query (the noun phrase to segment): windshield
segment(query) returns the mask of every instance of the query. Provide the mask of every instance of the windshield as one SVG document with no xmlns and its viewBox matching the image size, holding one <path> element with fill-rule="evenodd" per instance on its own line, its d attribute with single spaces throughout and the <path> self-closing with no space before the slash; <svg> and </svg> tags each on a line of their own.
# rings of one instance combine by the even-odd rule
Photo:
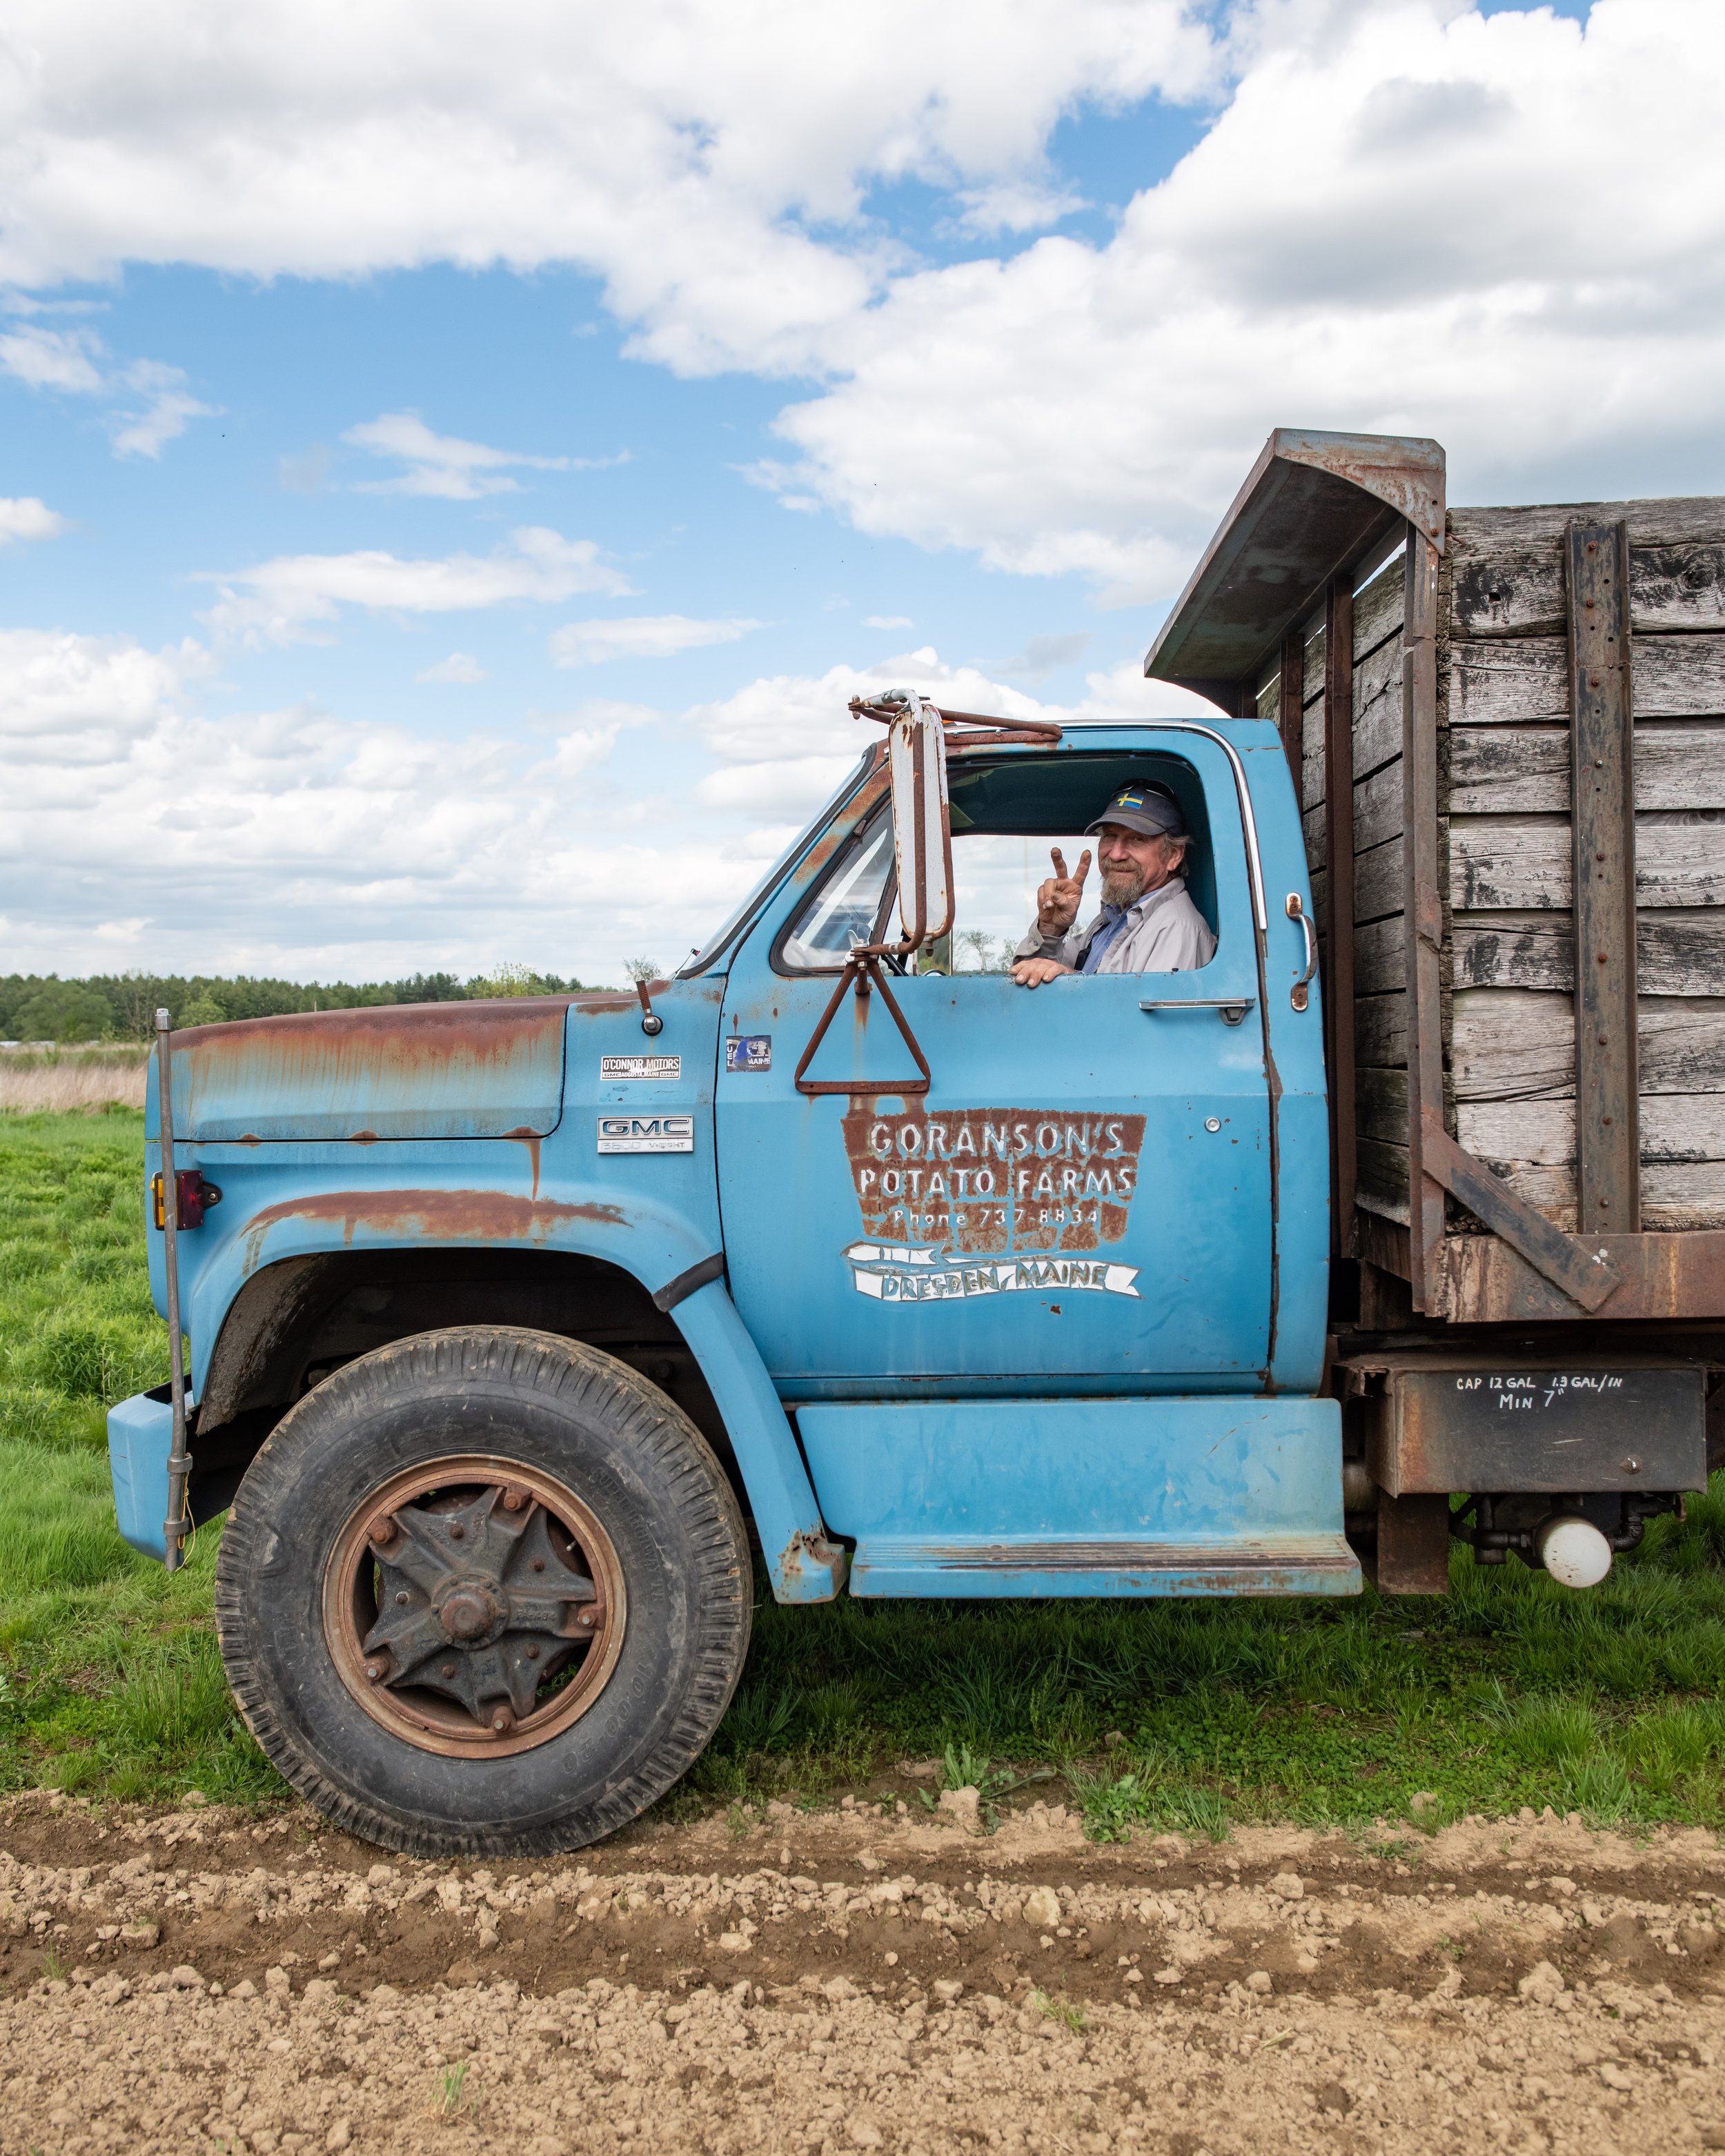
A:
<svg viewBox="0 0 1725 2156">
<path fill-rule="evenodd" d="M 678 970 L 675 978 L 690 978 L 707 970 L 738 937 L 812 841 L 855 789 L 869 767 L 870 757 L 866 753 L 838 791 L 803 830 L 767 875 L 726 921 L 720 929 Z"/>
</svg>

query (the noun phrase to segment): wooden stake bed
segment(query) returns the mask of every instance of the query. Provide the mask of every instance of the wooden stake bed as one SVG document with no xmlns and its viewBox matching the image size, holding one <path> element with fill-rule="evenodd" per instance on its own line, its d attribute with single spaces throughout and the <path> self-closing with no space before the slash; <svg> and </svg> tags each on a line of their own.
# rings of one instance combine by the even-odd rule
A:
<svg viewBox="0 0 1725 2156">
<path fill-rule="evenodd" d="M 1451 1325 L 1618 1318 L 1690 1324 L 1725 1318 L 1725 498 L 1447 511 L 1441 449 L 1429 440 L 1281 432 L 1273 437 L 1146 662 L 1146 671 L 1277 724 L 1296 774 L 1323 952 L 1338 1256 L 1361 1260 L 1368 1313 Z"/>
</svg>

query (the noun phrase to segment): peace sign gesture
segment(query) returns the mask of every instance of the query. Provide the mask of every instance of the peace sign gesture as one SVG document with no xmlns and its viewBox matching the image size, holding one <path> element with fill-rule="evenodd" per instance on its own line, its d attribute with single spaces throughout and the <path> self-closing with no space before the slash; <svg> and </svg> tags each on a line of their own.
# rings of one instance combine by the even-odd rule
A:
<svg viewBox="0 0 1725 2156">
<path fill-rule="evenodd" d="M 1085 848 L 1077 864 L 1076 875 L 1069 875 L 1061 850 L 1058 846 L 1050 849 L 1055 875 L 1041 883 L 1037 894 L 1038 931 L 1045 937 L 1064 936 L 1072 927 L 1077 916 L 1092 858 L 1091 850 Z"/>
</svg>

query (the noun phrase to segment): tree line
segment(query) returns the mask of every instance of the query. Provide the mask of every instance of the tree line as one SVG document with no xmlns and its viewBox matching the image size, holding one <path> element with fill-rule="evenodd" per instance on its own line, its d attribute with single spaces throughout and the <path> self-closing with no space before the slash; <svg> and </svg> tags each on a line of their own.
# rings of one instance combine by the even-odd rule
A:
<svg viewBox="0 0 1725 2156">
<path fill-rule="evenodd" d="M 251 976 L 163 976 L 139 973 L 71 978 L 14 973 L 0 978 L 0 1041 L 68 1044 L 103 1041 L 144 1041 L 152 1035 L 157 1009 L 165 1005 L 177 1027 L 324 1009 L 581 992 L 594 985 L 509 963 L 465 981 L 452 973 L 418 973 L 390 982 L 310 983 Z"/>
</svg>

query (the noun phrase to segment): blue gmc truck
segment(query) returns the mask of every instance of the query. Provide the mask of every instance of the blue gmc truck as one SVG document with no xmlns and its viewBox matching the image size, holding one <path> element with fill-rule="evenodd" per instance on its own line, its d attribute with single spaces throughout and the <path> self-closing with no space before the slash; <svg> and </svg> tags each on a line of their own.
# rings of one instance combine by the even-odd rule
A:
<svg viewBox="0 0 1725 2156">
<path fill-rule="evenodd" d="M 226 1512 L 216 1584 L 221 1650 L 246 1721 L 289 1781 L 349 1830 L 404 1851 L 521 1853 L 577 1847 L 635 1818 L 697 1758 L 742 1669 L 759 1562 L 775 1597 L 1085 1595 L 1442 1593 L 1453 1543 L 1588 1586 L 1717 1460 L 1725 1336 L 1725 1069 L 1719 1037 L 1725 868 L 1718 501 L 1449 511 L 1435 443 L 1284 430 L 1272 436 L 1150 653 L 1145 671 L 1208 699 L 1187 716 L 1055 728 L 942 711 L 912 688 L 858 704 L 870 746 L 835 797 L 732 918 L 676 976 L 620 993 L 326 1012 L 171 1031 L 164 1013 L 147 1120 L 151 1277 L 172 1338 L 174 1381 L 111 1414 L 116 1507 L 128 1539 L 173 1565 L 193 1525 Z M 1153 782 L 1174 793 L 1193 837 L 1189 888 L 1217 944 L 1195 971 L 1071 976 L 1029 994 L 1004 973 L 952 967 L 999 862 L 1081 832 L 1118 788 Z"/>
</svg>

